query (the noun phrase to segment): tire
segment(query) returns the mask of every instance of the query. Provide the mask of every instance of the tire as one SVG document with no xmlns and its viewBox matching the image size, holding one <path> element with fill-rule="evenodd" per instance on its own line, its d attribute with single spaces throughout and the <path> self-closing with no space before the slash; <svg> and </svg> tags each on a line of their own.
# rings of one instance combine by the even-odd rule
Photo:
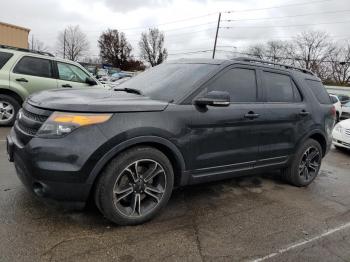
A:
<svg viewBox="0 0 350 262">
<path fill-rule="evenodd" d="M 15 123 L 16 116 L 21 106 L 20 105 L 17 100 L 12 97 L 8 95 L 6 95 L 0 94 L 0 126 L 11 126 Z"/>
<path fill-rule="evenodd" d="M 312 139 L 308 139 L 304 144 L 300 146 L 295 155 L 290 166 L 286 168 L 282 169 L 282 176 L 285 181 L 295 186 L 301 187 L 308 186 L 317 176 L 319 172 L 321 164 L 322 158 L 322 149 L 320 144 L 316 140 Z"/>
<path fill-rule="evenodd" d="M 168 158 L 160 151 L 152 147 L 141 146 L 129 149 L 119 155 L 112 160 L 101 173 L 96 185 L 95 196 L 96 205 L 101 212 L 106 218 L 119 225 L 132 225 L 141 224 L 151 219 L 159 213 L 161 209 L 165 207 L 171 195 L 173 187 L 174 179 L 173 168 Z"/>
<path fill-rule="evenodd" d="M 340 120 L 339 112 L 336 112 L 336 122 L 337 124 Z"/>
</svg>

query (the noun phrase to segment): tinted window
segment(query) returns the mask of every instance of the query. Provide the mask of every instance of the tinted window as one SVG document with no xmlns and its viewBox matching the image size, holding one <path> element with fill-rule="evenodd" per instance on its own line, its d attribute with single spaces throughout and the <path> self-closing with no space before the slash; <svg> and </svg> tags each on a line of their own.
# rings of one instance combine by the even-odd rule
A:
<svg viewBox="0 0 350 262">
<path fill-rule="evenodd" d="M 294 100 L 294 92 L 293 90 L 297 91 L 296 87 L 292 81 L 289 76 L 276 73 L 267 72 L 263 72 L 263 78 L 266 94 L 266 98 L 268 102 L 293 102 Z M 301 101 L 300 92 L 299 94 L 299 98 Z M 297 92 L 296 95 L 297 97 Z"/>
<path fill-rule="evenodd" d="M 24 74 L 29 75 L 43 77 L 48 77 L 46 78 L 52 77 L 52 68 L 50 60 L 32 57 L 23 57 L 17 64 L 14 69 L 14 73 Z"/>
<path fill-rule="evenodd" d="M 2 68 L 13 55 L 14 54 L 4 52 L 0 52 L 0 69 Z"/>
<path fill-rule="evenodd" d="M 59 79 L 64 80 L 77 82 L 86 83 L 86 78 L 88 78 L 90 76 L 78 67 L 70 64 L 62 63 L 58 62 L 57 64 L 59 75 Z"/>
<path fill-rule="evenodd" d="M 231 102 L 252 102 L 256 101 L 257 95 L 257 90 L 255 70 L 235 68 L 224 73 L 214 80 L 209 86 L 208 91 L 225 91 L 229 93 Z"/>
<path fill-rule="evenodd" d="M 317 99 L 321 104 L 331 104 L 331 101 L 328 93 L 321 82 L 319 81 L 310 80 L 306 80 L 307 85 L 308 85 Z"/>
</svg>

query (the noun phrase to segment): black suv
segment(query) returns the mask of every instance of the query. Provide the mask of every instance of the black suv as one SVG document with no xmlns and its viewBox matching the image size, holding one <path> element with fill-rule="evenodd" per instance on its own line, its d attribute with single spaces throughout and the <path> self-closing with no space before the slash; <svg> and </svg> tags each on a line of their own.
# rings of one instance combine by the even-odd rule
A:
<svg viewBox="0 0 350 262">
<path fill-rule="evenodd" d="M 294 186 L 308 186 L 318 174 L 321 162 L 331 145 L 331 133 L 335 119 L 335 110 L 327 93 L 320 80 L 307 70 L 248 58 L 240 58 L 233 60 L 182 60 L 163 64 L 138 75 L 112 90 L 83 89 L 43 91 L 28 98 L 18 115 L 14 126 L 7 138 L 7 146 L 10 161 L 14 161 L 17 173 L 24 184 L 39 197 L 63 202 L 68 205 L 82 207 L 89 197 L 93 197 L 100 211 L 109 219 L 119 224 L 137 224 L 147 221 L 166 205 L 174 187 L 222 179 L 279 168 L 283 177 Z"/>
</svg>

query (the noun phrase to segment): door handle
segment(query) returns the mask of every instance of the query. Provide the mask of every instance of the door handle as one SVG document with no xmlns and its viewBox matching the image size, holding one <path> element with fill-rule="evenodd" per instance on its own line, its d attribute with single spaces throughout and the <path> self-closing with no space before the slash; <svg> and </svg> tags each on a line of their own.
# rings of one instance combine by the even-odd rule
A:
<svg viewBox="0 0 350 262">
<path fill-rule="evenodd" d="M 251 111 L 244 115 L 245 118 L 250 119 L 254 119 L 259 117 L 260 115 L 255 113 L 252 111 Z"/>
<path fill-rule="evenodd" d="M 62 87 L 67 88 L 71 88 L 73 87 L 69 84 L 63 84 Z"/>
<path fill-rule="evenodd" d="M 300 113 L 299 111 L 299 115 L 304 116 L 306 116 L 310 114 L 308 111 L 304 110 L 303 109 Z"/>
<path fill-rule="evenodd" d="M 28 82 L 28 80 L 24 78 L 17 78 L 16 81 L 21 82 Z"/>
</svg>

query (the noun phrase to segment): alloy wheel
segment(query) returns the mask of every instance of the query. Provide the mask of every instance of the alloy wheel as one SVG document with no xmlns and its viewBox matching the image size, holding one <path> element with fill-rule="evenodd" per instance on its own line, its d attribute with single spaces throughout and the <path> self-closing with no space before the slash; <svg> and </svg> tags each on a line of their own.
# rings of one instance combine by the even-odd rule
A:
<svg viewBox="0 0 350 262">
<path fill-rule="evenodd" d="M 134 162 L 128 166 L 118 175 L 113 188 L 113 198 L 116 209 L 125 216 L 132 218 L 135 218 L 144 216 L 153 210 L 161 201 L 163 197 L 167 184 L 165 171 L 161 164 L 153 160 L 147 159 L 142 159 Z"/>
<path fill-rule="evenodd" d="M 299 167 L 298 172 L 299 170 L 299 176 L 301 176 L 302 177 L 304 181 L 309 181 L 313 179 L 317 174 L 319 170 L 321 162 L 321 155 L 319 149 L 315 147 L 311 146 L 305 150 L 300 161 Z"/>
<path fill-rule="evenodd" d="M 13 118 L 15 114 L 15 110 L 13 106 L 13 105 L 6 101 L 0 100 L 0 123 L 9 122 Z"/>
</svg>

